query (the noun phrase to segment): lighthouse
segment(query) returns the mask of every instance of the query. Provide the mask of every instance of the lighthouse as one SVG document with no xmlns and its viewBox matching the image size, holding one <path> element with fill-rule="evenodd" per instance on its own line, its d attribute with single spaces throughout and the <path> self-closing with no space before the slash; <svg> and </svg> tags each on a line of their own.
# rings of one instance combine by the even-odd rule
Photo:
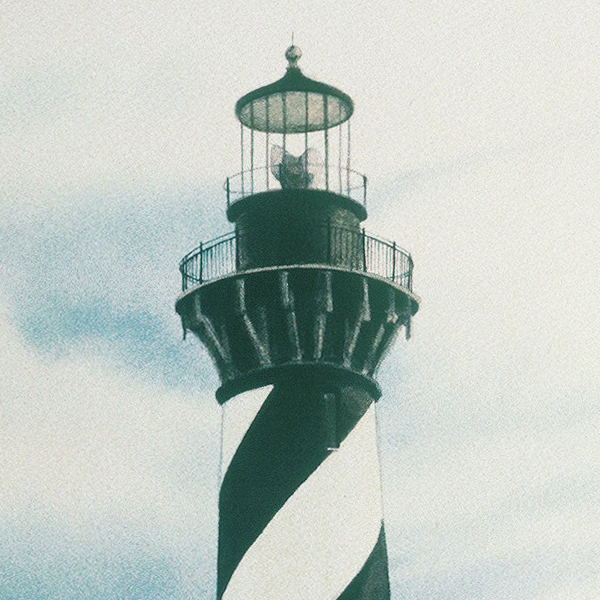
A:
<svg viewBox="0 0 600 600">
<path fill-rule="evenodd" d="M 217 589 L 217 600 L 383 600 L 390 597 L 376 430 L 376 404 L 382 392 L 373 376 L 400 329 L 410 338 L 411 319 L 417 311 L 419 300 L 412 290 L 413 259 L 400 245 L 368 234 L 362 226 L 367 217 L 367 178 L 351 168 L 351 118 L 355 107 L 351 98 L 339 89 L 303 75 L 298 63 L 302 53 L 295 45 L 286 50 L 287 68 L 283 78 L 240 97 L 234 109 L 240 128 L 240 173 L 227 178 L 224 189 L 232 232 L 200 245 L 181 260 L 182 292 L 175 304 L 185 331 L 195 334 L 208 349 L 222 382 L 215 395 L 222 408 L 222 432 Z"/>
</svg>

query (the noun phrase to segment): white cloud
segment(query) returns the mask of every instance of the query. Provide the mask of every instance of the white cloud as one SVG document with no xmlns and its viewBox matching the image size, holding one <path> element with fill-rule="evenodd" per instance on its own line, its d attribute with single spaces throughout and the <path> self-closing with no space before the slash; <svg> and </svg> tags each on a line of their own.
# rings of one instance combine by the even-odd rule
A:
<svg viewBox="0 0 600 600">
<path fill-rule="evenodd" d="M 81 344 L 60 361 L 36 355 L 26 347 L 3 313 L 0 320 L 2 379 L 0 385 L 1 437 L 3 441 L 3 459 L 0 465 L 0 528 L 3 532 L 0 566 L 11 579 L 14 593 L 35 594 L 35 588 L 28 589 L 28 563 L 34 556 L 48 593 L 65 594 L 72 577 L 93 587 L 95 580 L 111 574 L 122 562 L 151 561 L 163 564 L 164 577 L 172 576 L 169 566 L 176 571 L 178 587 L 203 585 L 212 574 L 216 536 L 216 496 L 219 410 L 213 398 L 172 392 L 131 372 L 89 344 Z M 89 557 L 87 567 L 76 562 L 83 556 Z M 113 567 L 101 565 L 107 559 Z"/>
<path fill-rule="evenodd" d="M 600 587 L 590 582 L 600 563 L 597 549 L 600 544 L 600 506 L 597 493 L 600 488 L 599 441 L 600 411 L 596 408 L 587 414 L 579 412 L 583 400 L 576 397 L 568 398 L 573 410 L 569 416 L 553 412 L 552 402 L 538 397 L 538 418 L 511 417 L 500 410 L 488 430 L 481 432 L 479 424 L 472 422 L 459 397 L 447 397 L 460 416 L 437 428 L 438 437 L 430 430 L 424 439 L 402 439 L 402 427 L 411 428 L 411 422 L 402 423 L 398 432 L 398 415 L 392 416 L 390 407 L 383 408 L 380 429 L 387 441 L 382 447 L 385 514 L 394 587 L 411 597 L 420 589 L 428 592 L 422 597 L 491 597 L 503 587 L 507 597 L 526 600 L 559 585 L 561 590 L 552 597 L 556 600 L 569 600 L 578 594 L 583 581 L 590 579 L 589 599 L 598 596 Z M 385 398 L 383 402 L 403 402 L 401 398 Z M 420 410 L 432 410 L 422 398 Z M 481 591 L 470 596 L 472 587 Z"/>
</svg>

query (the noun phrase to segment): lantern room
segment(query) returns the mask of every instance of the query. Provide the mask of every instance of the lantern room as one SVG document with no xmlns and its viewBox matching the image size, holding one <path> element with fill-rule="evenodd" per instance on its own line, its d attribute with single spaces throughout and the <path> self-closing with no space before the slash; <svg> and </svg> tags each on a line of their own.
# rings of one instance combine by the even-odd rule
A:
<svg viewBox="0 0 600 600">
<path fill-rule="evenodd" d="M 351 169 L 351 136 L 350 121 L 354 108 L 352 99 L 339 89 L 305 76 L 297 64 L 303 52 L 292 44 L 285 53 L 288 64 L 286 73 L 281 79 L 250 92 L 239 99 L 236 105 L 236 115 L 240 123 L 240 147 L 241 171 L 226 180 L 228 206 L 248 196 L 267 191 L 286 189 L 312 189 L 329 191 L 349 198 L 364 205 L 366 201 L 366 178 Z"/>
</svg>

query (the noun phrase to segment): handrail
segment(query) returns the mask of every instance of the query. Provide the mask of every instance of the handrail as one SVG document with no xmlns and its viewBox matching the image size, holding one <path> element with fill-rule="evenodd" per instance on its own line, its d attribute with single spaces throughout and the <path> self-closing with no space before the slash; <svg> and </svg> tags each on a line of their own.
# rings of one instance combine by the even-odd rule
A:
<svg viewBox="0 0 600 600">
<path fill-rule="evenodd" d="M 255 168 L 247 169 L 228 177 L 224 183 L 223 188 L 226 194 L 227 202 L 227 207 L 244 198 L 258 193 L 282 189 L 280 184 L 270 171 L 271 166 L 261 166 Z M 367 176 L 349 168 L 328 164 L 329 178 L 315 176 L 315 181 L 307 188 L 300 189 L 313 189 L 333 192 L 350 198 L 366 206 L 367 192 Z M 324 169 L 324 164 L 314 165 L 309 162 L 309 166 L 314 166 L 319 169 Z"/>
<path fill-rule="evenodd" d="M 412 292 L 412 281 L 413 263 L 411 255 L 395 243 L 369 235 L 364 231 L 324 225 L 328 232 L 328 256 L 318 263 L 325 265 L 343 266 L 347 268 L 377 275 L 404 287 Z M 239 253 L 239 240 L 244 233 L 233 231 L 200 245 L 183 257 L 179 266 L 182 277 L 182 290 L 185 291 L 194 286 L 224 276 L 245 271 L 240 266 Z"/>
</svg>

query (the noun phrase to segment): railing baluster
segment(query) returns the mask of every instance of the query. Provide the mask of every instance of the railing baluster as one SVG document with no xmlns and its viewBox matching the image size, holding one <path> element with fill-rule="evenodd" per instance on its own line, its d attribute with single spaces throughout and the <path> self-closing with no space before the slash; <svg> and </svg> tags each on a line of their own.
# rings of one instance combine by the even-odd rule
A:
<svg viewBox="0 0 600 600">
<path fill-rule="evenodd" d="M 251 194 L 254 194 L 254 102 L 250 102 L 251 120 L 251 168 L 250 166 L 251 174 Z"/>
<path fill-rule="evenodd" d="M 339 136 L 338 134 L 338 169 L 339 189 L 339 193 L 342 194 L 342 127 L 340 124 L 338 127 Z M 340 111 L 341 113 L 340 103 L 337 104 L 338 110 L 338 123 L 340 120 Z"/>
<path fill-rule="evenodd" d="M 242 123 L 241 125 L 241 143 L 240 141 L 241 149 L 241 180 L 242 194 L 242 198 L 245 194 L 244 193 L 244 169 L 245 171 L 244 162 L 244 128 Z"/>
<path fill-rule="evenodd" d="M 367 257 L 366 250 L 366 237 L 365 230 L 363 227 L 362 232 L 362 241 L 363 261 L 363 271 L 367 272 L 367 260 L 366 255 Z"/>
<path fill-rule="evenodd" d="M 203 276 L 202 269 L 202 264 L 203 248 L 203 244 L 201 243 L 199 247 L 199 251 L 196 257 L 199 257 L 198 264 L 197 269 L 198 267 L 198 279 L 201 284 L 202 282 L 202 274 Z"/>
</svg>

